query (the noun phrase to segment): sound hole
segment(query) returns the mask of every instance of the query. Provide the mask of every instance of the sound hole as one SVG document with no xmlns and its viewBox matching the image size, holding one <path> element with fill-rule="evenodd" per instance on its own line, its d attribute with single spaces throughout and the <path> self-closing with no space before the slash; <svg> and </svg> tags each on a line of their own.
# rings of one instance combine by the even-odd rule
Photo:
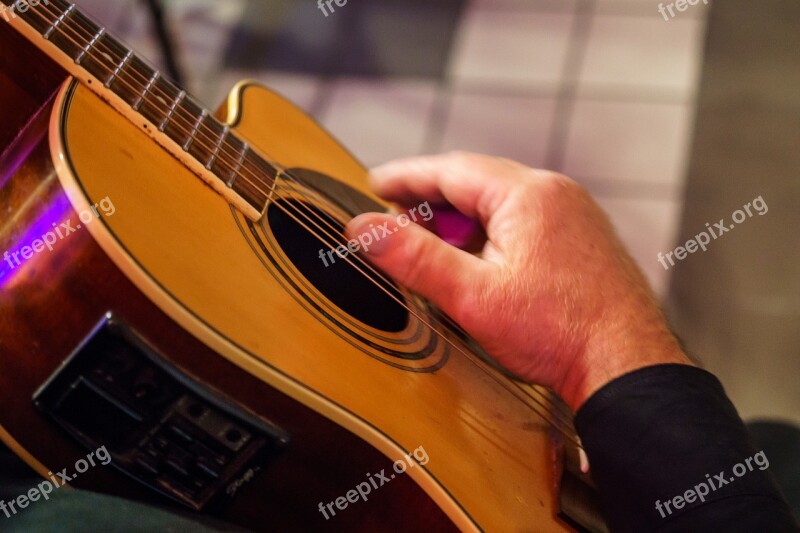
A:
<svg viewBox="0 0 800 533">
<path fill-rule="evenodd" d="M 405 300 L 394 284 L 380 281 L 375 274 L 364 265 L 361 260 L 349 252 L 344 258 L 331 251 L 336 247 L 344 244 L 343 226 L 323 211 L 309 204 L 295 200 L 281 200 L 269 206 L 267 216 L 270 227 L 280 247 L 300 273 L 318 290 L 342 310 L 354 318 L 374 328 L 389 332 L 399 332 L 405 329 L 409 319 L 407 310 L 390 296 L 387 291 L 399 300 Z M 304 227 L 301 222 L 311 229 L 313 233 Z"/>
</svg>

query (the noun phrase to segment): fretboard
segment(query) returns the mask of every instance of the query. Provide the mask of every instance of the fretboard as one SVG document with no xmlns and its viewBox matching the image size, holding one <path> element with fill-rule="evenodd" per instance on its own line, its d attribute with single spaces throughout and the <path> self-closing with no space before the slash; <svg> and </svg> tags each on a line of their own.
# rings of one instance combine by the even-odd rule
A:
<svg viewBox="0 0 800 533">
<path fill-rule="evenodd" d="M 266 207 L 279 170 L 206 110 L 184 91 L 143 60 L 83 13 L 73 4 L 60 0 L 43 0 L 36 6 L 28 5 L 23 12 L 9 0 L 1 0 L 7 7 L 5 12 L 0 14 L 0 23 L 7 21 L 93 91 L 127 117 L 137 126 L 181 161 L 219 193 L 253 220 L 260 218 Z"/>
</svg>

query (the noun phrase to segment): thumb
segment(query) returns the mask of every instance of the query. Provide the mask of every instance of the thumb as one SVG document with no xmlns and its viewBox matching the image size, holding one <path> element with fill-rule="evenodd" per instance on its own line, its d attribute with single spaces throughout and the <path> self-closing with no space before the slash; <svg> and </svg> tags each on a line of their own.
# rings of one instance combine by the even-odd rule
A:
<svg viewBox="0 0 800 533">
<path fill-rule="evenodd" d="M 346 225 L 346 238 L 357 240 L 361 243 L 372 241 L 368 246 L 362 246 L 361 253 L 373 264 L 401 285 L 426 298 L 452 317 L 457 319 L 457 300 L 473 291 L 483 275 L 484 263 L 480 259 L 445 242 L 429 231 L 415 223 L 402 227 L 398 226 L 396 218 L 390 215 L 374 213 L 358 215 Z M 381 226 L 389 232 L 380 231 Z"/>
</svg>

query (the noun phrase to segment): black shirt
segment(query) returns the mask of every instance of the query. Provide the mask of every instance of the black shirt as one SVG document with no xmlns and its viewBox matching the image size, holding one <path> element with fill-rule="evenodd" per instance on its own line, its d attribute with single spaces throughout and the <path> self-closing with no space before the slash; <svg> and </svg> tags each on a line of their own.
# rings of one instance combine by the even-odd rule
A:
<svg viewBox="0 0 800 533">
<path fill-rule="evenodd" d="M 776 532 L 800 530 L 777 486 L 769 470 L 769 458 L 752 444 L 749 434 L 717 378 L 704 370 L 686 365 L 671 364 L 643 368 L 612 381 L 590 397 L 577 413 L 576 426 L 589 459 L 592 476 L 598 486 L 605 511 L 613 531 L 630 532 L 655 531 L 751 531 Z"/>
</svg>

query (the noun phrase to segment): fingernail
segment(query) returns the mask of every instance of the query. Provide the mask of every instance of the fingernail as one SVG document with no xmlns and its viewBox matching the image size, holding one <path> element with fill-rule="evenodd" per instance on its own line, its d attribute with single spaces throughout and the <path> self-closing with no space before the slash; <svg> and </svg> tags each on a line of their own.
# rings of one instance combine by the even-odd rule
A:
<svg viewBox="0 0 800 533">
<path fill-rule="evenodd" d="M 359 251 L 374 256 L 379 255 L 385 251 L 386 247 L 386 243 L 394 228 L 391 227 L 391 217 L 384 216 L 377 214 L 364 214 L 355 218 L 347 225 L 346 234 L 349 240 L 354 240 L 358 242 L 359 246 Z M 389 221 L 389 235 L 380 227 Z"/>
</svg>

